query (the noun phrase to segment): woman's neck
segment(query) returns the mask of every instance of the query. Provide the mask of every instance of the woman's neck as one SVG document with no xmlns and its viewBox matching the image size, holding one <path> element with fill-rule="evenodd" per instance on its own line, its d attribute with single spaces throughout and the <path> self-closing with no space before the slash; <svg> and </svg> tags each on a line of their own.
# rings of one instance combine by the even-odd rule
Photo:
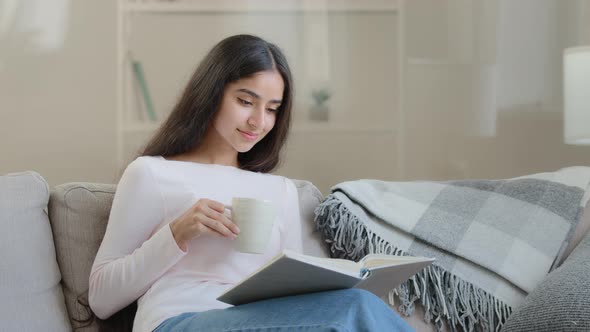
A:
<svg viewBox="0 0 590 332">
<path fill-rule="evenodd" d="M 173 159 L 195 162 L 205 164 L 213 164 L 237 167 L 239 167 L 238 158 L 238 152 L 222 138 L 212 126 L 209 126 L 198 147 L 192 150 L 177 156 L 172 156 Z"/>
</svg>

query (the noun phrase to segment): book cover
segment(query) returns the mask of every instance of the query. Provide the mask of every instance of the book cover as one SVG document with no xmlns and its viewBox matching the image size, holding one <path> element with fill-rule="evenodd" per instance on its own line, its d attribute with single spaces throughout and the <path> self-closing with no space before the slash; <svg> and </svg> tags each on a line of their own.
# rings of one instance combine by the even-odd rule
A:
<svg viewBox="0 0 590 332">
<path fill-rule="evenodd" d="M 217 300 L 230 304 L 237 305 L 271 298 L 316 292 L 349 288 L 359 288 L 368 290 L 381 297 L 435 260 L 431 258 L 403 256 L 379 255 L 369 255 L 359 262 L 336 259 L 314 257 L 301 254 L 285 249 L 266 264 L 218 297 Z"/>
</svg>

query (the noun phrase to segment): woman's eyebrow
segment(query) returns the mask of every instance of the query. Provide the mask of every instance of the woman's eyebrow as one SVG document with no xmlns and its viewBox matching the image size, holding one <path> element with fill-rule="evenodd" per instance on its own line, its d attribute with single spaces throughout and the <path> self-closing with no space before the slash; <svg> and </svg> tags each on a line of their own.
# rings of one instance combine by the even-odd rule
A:
<svg viewBox="0 0 590 332">
<path fill-rule="evenodd" d="M 236 91 L 241 92 L 243 92 L 248 94 L 257 99 L 261 99 L 261 98 L 258 94 L 251 90 L 245 88 L 241 88 Z M 276 100 L 271 100 L 268 102 L 275 104 L 281 104 L 282 102 L 282 100 L 278 100 L 274 99 Z"/>
</svg>

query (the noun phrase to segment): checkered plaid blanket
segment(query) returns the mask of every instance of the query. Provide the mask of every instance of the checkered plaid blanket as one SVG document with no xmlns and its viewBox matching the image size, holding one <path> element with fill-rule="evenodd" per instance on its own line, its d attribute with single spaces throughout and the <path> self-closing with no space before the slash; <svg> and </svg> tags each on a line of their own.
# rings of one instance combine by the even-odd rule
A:
<svg viewBox="0 0 590 332">
<path fill-rule="evenodd" d="M 441 182 L 388 182 L 373 180 L 360 180 L 341 183 L 332 188 L 332 192 L 316 210 L 316 223 L 326 242 L 330 244 L 333 257 L 357 260 L 369 253 L 436 257 L 435 263 L 389 294 L 392 305 L 396 294 L 400 300 L 402 313 L 411 314 L 415 301 L 420 300 L 425 308 L 427 321 L 434 319 L 440 329 L 445 318 L 452 330 L 472 330 L 477 326 L 488 331 L 499 329 L 511 313 L 511 308 L 519 304 L 524 298 L 546 275 L 567 244 L 587 202 L 590 177 L 590 167 L 570 167 L 554 172 L 537 174 L 506 180 L 468 180 Z"/>
</svg>

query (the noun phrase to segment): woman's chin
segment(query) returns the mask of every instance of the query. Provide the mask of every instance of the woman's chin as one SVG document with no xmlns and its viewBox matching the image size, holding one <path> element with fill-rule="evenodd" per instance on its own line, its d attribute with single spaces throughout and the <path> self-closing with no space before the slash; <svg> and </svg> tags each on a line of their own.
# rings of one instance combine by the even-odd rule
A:
<svg viewBox="0 0 590 332">
<path fill-rule="evenodd" d="M 235 149 L 239 152 L 237 153 L 245 153 L 249 151 L 253 148 L 254 145 L 252 144 L 247 144 L 249 145 L 244 145 L 240 146 L 237 148 Z"/>
</svg>

